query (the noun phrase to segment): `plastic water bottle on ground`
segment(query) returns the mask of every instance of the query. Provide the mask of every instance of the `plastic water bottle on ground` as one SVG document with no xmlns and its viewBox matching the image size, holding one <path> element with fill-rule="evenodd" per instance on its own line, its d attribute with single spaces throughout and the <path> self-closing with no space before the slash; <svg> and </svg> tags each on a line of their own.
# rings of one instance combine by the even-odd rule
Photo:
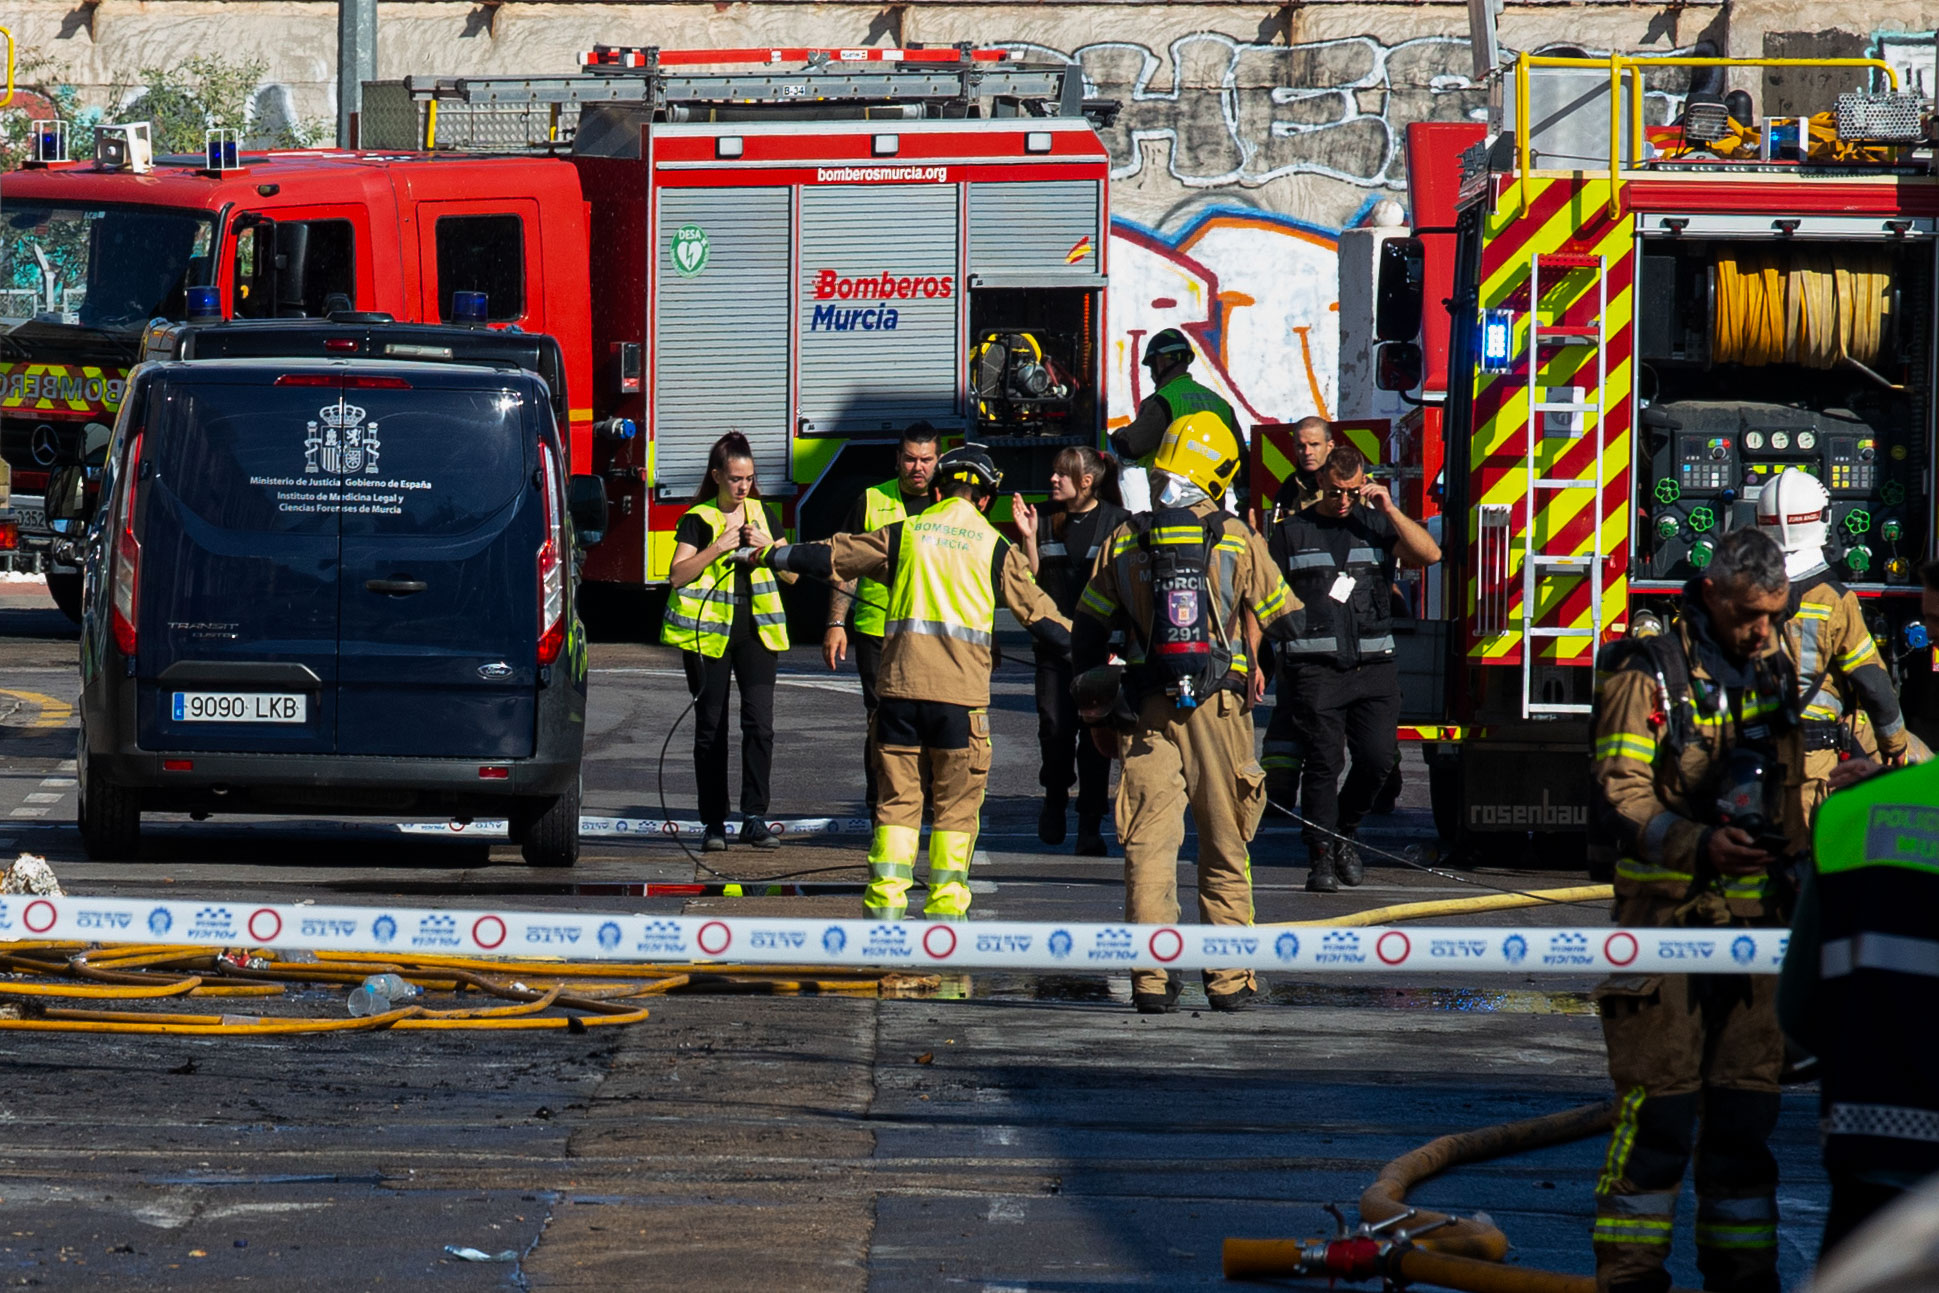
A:
<svg viewBox="0 0 1939 1293">
<path fill-rule="evenodd" d="M 370 976 L 348 995 L 348 1013 L 354 1017 L 363 1017 L 387 1012 L 420 995 L 420 989 L 392 972 Z"/>
</svg>

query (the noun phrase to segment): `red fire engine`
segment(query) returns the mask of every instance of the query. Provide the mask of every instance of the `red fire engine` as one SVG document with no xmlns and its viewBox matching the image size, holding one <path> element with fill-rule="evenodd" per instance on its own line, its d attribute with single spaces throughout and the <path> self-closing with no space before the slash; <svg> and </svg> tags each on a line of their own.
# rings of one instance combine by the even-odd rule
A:
<svg viewBox="0 0 1939 1293">
<path fill-rule="evenodd" d="M 1043 490 L 1056 449 L 1102 436 L 1108 158 L 1090 119 L 1114 105 L 1085 102 L 1076 68 L 1014 62 L 998 50 L 668 50 L 599 48 L 577 75 L 408 80 L 366 86 L 359 150 L 241 154 L 213 137 L 208 157 L 144 158 L 139 130 L 108 131 L 94 162 L 65 162 L 56 131 L 36 129 L 44 159 L 9 177 L 0 265 L 0 445 L 20 494 L 34 495 L 89 421 L 110 420 L 145 323 L 189 316 L 191 301 L 233 317 L 321 316 L 345 309 L 449 323 L 482 292 L 488 326 L 550 331 L 566 355 L 573 467 L 607 479 L 613 527 L 588 557 L 587 578 L 631 585 L 665 582 L 676 526 L 718 435 L 737 428 L 754 444 L 764 494 L 780 501 L 787 526 L 809 536 L 830 533 L 858 490 L 891 474 L 895 433 L 917 419 L 989 445 L 1017 488 Z M 60 545 L 50 587 L 76 609 L 79 589 Z"/>
<path fill-rule="evenodd" d="M 1900 92 L 1891 67 L 1873 60 L 1804 60 L 1829 81 L 1870 79 L 1812 116 L 1754 122 L 1748 95 L 1724 99 L 1722 70 L 1788 61 L 1521 57 L 1502 78 L 1496 122 L 1411 125 L 1407 141 L 1414 238 L 1393 240 L 1381 258 L 1380 384 L 1408 391 L 1415 407 L 1391 439 L 1415 515 L 1442 514 L 1444 561 L 1435 573 L 1441 616 L 1420 622 L 1413 665 L 1444 700 L 1413 696 L 1412 735 L 1425 740 L 1442 836 L 1488 850 L 1528 836 L 1546 854 L 1580 863 L 1587 808 L 1587 736 L 1596 652 L 1646 610 L 1668 622 L 1685 581 L 1702 574 L 1722 533 L 1753 523 L 1761 485 L 1789 466 L 1815 473 L 1831 493 L 1831 571 L 1862 597 L 1879 646 L 1901 676 L 1915 729 L 1933 688 L 1919 612 L 1917 565 L 1933 551 L 1935 229 L 1939 227 L 1939 189 L 1921 96 Z M 1646 126 L 1644 74 L 1666 66 L 1705 69 L 1670 125 Z"/>
</svg>

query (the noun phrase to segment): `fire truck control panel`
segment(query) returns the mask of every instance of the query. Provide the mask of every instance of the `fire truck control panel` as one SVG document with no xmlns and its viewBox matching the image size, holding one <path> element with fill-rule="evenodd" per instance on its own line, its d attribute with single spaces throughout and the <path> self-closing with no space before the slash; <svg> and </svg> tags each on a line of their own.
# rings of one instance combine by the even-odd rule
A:
<svg viewBox="0 0 1939 1293">
<path fill-rule="evenodd" d="M 1722 533 L 1755 522 L 1755 504 L 1763 484 L 1788 467 L 1806 471 L 1823 481 L 1832 499 L 1826 561 L 1839 580 L 1860 588 L 1909 585 L 1928 540 L 1928 509 L 1907 504 L 1924 496 L 1931 411 L 1933 242 L 1928 231 L 1909 219 L 1834 240 L 1760 229 L 1757 236 L 1693 237 L 1685 230 L 1655 237 L 1646 221 L 1636 283 L 1640 485 L 1635 535 L 1636 585 L 1679 584 L 1705 568 Z"/>
</svg>

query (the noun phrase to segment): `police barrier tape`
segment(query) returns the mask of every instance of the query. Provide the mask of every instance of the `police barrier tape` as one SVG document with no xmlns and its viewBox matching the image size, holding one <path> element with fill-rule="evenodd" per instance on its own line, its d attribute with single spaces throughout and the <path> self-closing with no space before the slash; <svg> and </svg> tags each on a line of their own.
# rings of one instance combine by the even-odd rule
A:
<svg viewBox="0 0 1939 1293">
<path fill-rule="evenodd" d="M 1122 968 L 1231 968 L 1332 972 L 1429 971 L 1541 973 L 1776 973 L 1789 937 L 1783 929 L 1380 928 L 1167 926 L 1020 922 L 888 922 L 834 919 L 666 916 L 303 905 L 68 896 L 0 898 L 0 938 L 175 943 L 314 951 L 444 953 L 672 963 L 785 963 L 790 965 L 1052 970 Z"/>
<path fill-rule="evenodd" d="M 676 836 L 701 837 L 705 826 L 697 820 L 675 820 L 582 815 L 580 822 L 581 838 L 638 836 L 671 838 Z M 843 818 L 829 817 L 778 819 L 767 823 L 769 830 L 783 837 L 813 835 L 871 835 L 873 821 L 865 816 Z M 478 819 L 468 822 L 408 822 L 395 824 L 397 829 L 407 834 L 447 836 L 503 837 L 508 835 L 508 823 L 502 819 Z M 729 821 L 724 828 L 727 836 L 738 837 L 743 829 L 742 823 Z"/>
</svg>

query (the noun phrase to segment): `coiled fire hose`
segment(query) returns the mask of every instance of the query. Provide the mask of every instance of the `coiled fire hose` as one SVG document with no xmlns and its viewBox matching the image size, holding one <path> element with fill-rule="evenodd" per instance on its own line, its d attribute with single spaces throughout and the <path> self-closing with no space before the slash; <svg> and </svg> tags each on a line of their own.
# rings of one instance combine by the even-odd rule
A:
<svg viewBox="0 0 1939 1293">
<path fill-rule="evenodd" d="M 1409 1208 L 1404 1201 L 1409 1188 L 1452 1167 L 1578 1140 L 1609 1131 L 1615 1116 L 1614 1102 L 1605 1102 L 1442 1137 L 1389 1162 L 1360 1198 L 1361 1227 L 1332 1237 L 1282 1240 L 1228 1238 L 1223 1245 L 1223 1273 L 1227 1279 L 1311 1277 L 1356 1280 L 1378 1278 L 1394 1284 L 1425 1283 L 1477 1293 L 1595 1293 L 1594 1278 L 1500 1264 L 1509 1247 L 1507 1237 L 1484 1217 L 1465 1219 Z"/>
<path fill-rule="evenodd" d="M 1712 361 L 1756 367 L 1790 362 L 1812 369 L 1830 369 L 1844 363 L 1889 388 L 1894 385 L 1874 370 L 1884 357 L 1885 325 L 1891 309 L 1894 270 L 1889 258 L 1880 253 L 1841 248 L 1837 252 L 1796 247 L 1756 247 L 1720 253 L 1715 264 L 1715 308 Z"/>
</svg>

